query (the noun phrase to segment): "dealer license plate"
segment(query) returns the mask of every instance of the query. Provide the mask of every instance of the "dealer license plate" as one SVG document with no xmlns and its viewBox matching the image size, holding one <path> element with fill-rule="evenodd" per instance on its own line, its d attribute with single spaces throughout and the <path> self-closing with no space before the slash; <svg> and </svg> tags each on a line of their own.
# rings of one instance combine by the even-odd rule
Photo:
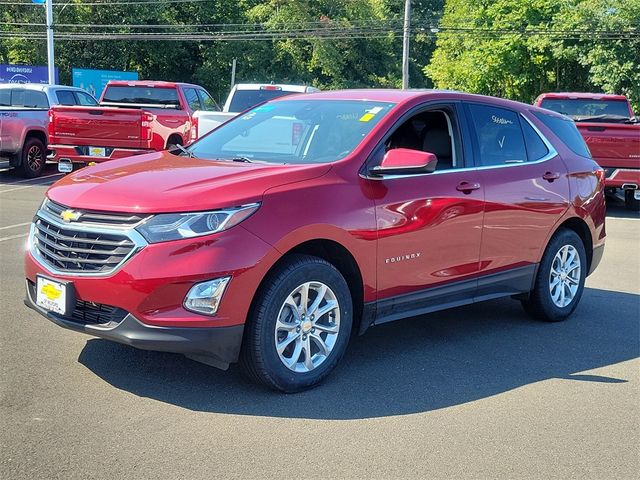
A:
<svg viewBox="0 0 640 480">
<path fill-rule="evenodd" d="M 51 280 L 50 279 L 38 276 L 36 284 L 36 304 L 41 307 L 49 311 L 57 313 L 61 315 L 65 315 L 68 295 L 66 284 Z"/>
<path fill-rule="evenodd" d="M 106 149 L 103 147 L 89 147 L 89 156 L 96 157 L 105 157 L 106 155 Z"/>
</svg>

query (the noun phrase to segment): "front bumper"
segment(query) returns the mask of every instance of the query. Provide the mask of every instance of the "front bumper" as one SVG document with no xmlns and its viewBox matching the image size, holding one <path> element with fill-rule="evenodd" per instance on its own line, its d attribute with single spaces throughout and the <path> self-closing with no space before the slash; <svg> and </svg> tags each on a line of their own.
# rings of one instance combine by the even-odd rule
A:
<svg viewBox="0 0 640 480">
<path fill-rule="evenodd" d="M 128 345 L 139 349 L 177 353 L 183 354 L 190 358 L 225 370 L 229 364 L 237 361 L 241 347 L 244 325 L 225 327 L 193 328 L 167 327 L 161 327 L 144 324 L 128 312 L 122 319 L 102 324 L 81 322 L 71 317 L 65 317 L 48 311 L 36 305 L 33 298 L 34 294 L 27 281 L 25 304 L 52 322 L 63 328 Z"/>
</svg>

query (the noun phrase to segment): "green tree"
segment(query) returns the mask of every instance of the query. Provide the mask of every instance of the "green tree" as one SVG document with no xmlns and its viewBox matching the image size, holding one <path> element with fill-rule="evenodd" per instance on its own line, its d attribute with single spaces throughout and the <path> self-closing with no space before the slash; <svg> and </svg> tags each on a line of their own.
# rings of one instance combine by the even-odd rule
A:
<svg viewBox="0 0 640 480">
<path fill-rule="evenodd" d="M 589 91 L 593 90 L 628 94 L 636 106 L 639 100 L 640 50 L 640 0 L 568 0 L 561 2 L 553 0 L 448 0 L 431 63 L 424 70 L 438 88 L 450 88 L 505 97 L 530 102 L 541 92 L 557 90 Z"/>
</svg>

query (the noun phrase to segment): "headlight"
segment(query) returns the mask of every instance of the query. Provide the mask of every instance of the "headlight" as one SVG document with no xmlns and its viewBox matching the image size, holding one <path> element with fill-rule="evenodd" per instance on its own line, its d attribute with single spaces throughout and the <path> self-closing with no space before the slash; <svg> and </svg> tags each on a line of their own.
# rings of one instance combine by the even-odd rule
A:
<svg viewBox="0 0 640 480">
<path fill-rule="evenodd" d="M 155 243 L 194 237 L 216 233 L 232 227 L 243 221 L 255 212 L 259 207 L 259 203 L 206 212 L 165 214 L 156 215 L 136 228 L 145 238 L 150 243 Z"/>
</svg>

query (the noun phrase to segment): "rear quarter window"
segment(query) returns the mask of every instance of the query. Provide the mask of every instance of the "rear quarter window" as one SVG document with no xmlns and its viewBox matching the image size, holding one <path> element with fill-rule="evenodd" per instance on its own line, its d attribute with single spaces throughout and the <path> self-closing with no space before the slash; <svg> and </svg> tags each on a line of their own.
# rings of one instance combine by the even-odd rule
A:
<svg viewBox="0 0 640 480">
<path fill-rule="evenodd" d="M 543 113 L 541 112 L 534 112 L 535 116 L 541 121 L 572 151 L 576 154 L 587 158 L 591 158 L 591 154 L 582 136 L 578 130 L 575 124 L 571 119 Z"/>
</svg>

